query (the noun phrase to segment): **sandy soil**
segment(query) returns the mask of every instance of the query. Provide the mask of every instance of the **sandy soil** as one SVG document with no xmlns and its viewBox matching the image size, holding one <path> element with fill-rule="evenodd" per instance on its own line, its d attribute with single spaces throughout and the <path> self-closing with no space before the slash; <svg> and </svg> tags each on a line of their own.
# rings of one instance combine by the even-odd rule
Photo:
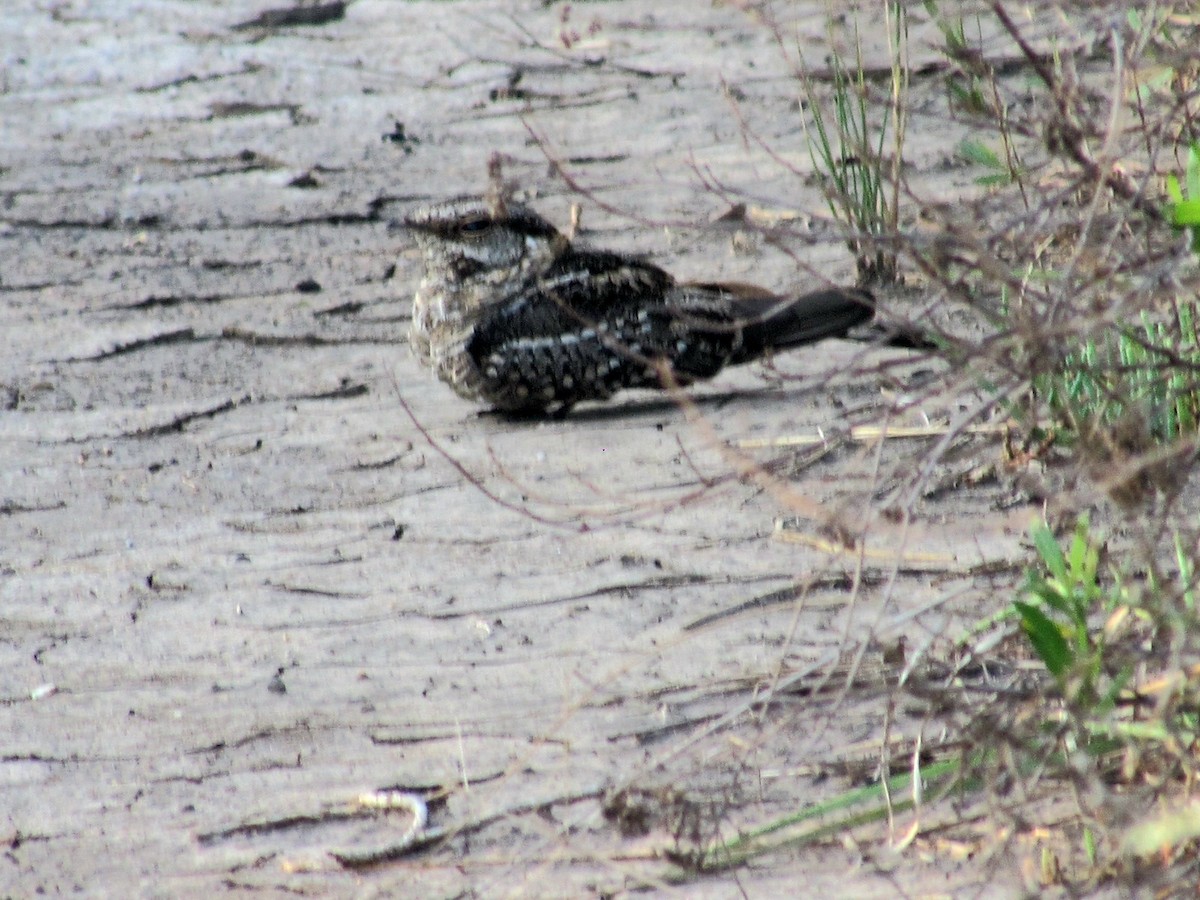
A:
<svg viewBox="0 0 1200 900">
<path fill-rule="evenodd" d="M 492 152 L 543 213 L 565 225 L 570 202 L 582 204 L 582 240 L 647 253 L 681 276 L 754 280 L 772 287 L 853 280 L 853 265 L 813 183 L 789 57 L 824 58 L 823 6 L 790 4 L 784 53 L 758 14 L 724 4 L 359 1 L 320 26 L 251 25 L 261 2 L 63 2 L 10 9 L 0 41 L 0 333 L 0 784 L 0 895 L 214 896 L 217 892 L 337 896 L 608 895 L 668 878 L 665 825 L 631 837 L 601 814 L 619 789 L 710 804 L 710 826 L 729 834 L 852 785 L 835 764 L 854 743 L 877 737 L 890 708 L 893 734 L 916 734 L 923 714 L 893 709 L 887 685 L 783 696 L 768 712 L 745 713 L 756 691 L 787 673 L 822 672 L 866 647 L 930 647 L 1010 582 L 1029 511 L 999 482 L 952 490 L 999 453 L 997 437 L 971 438 L 922 469 L 931 441 L 831 445 L 811 461 L 800 451 L 737 449 L 737 443 L 874 421 L 928 360 L 841 340 L 726 375 L 691 392 L 694 408 L 640 393 L 551 423 L 515 423 L 479 414 L 416 366 L 404 344 L 417 258 L 392 221 L 416 201 L 483 189 Z M 837 846 L 776 856 L 678 889 L 689 896 L 777 896 L 802 883 L 828 895 L 893 896 L 897 890 L 1007 894 L 1017 882 L 1009 861 Z M 909 151 L 913 185 L 944 201 L 974 188 L 951 151 L 960 134 L 934 81 L 916 88 Z M 451 835 L 400 860 L 365 870 L 343 870 L 327 852 L 385 846 L 405 829 L 405 816 L 343 816 L 358 793 L 390 786 L 428 797 L 431 827 Z M 779 519 L 814 537 L 816 508 L 868 527 L 874 546 L 938 552 L 934 562 L 868 561 L 854 590 L 855 560 L 774 534 Z M 783 248 L 719 217 L 735 199 L 793 219 Z M 878 516 L 912 481 L 922 473 L 911 530 Z M 913 65 L 931 56 L 932 30 L 914 13 Z M 775 479 L 736 478 L 740 465 L 783 460 Z M 924 412 L 936 419 L 971 407 L 970 392 Z M 878 22 L 867 49 L 878 55 L 885 35 Z"/>
</svg>

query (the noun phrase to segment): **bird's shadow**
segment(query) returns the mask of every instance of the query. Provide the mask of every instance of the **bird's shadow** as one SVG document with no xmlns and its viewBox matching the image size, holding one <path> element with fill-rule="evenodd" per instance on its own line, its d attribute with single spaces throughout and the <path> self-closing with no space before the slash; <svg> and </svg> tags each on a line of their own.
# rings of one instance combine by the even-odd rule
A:
<svg viewBox="0 0 1200 900">
<path fill-rule="evenodd" d="M 644 419 L 684 413 L 683 404 L 669 397 L 653 397 L 645 399 L 636 399 L 615 403 L 611 401 L 591 403 L 556 412 L 484 410 L 477 413 L 477 418 L 504 423 L 537 425 L 552 422 L 571 422 L 585 424 Z M 781 398 L 773 392 L 766 393 L 761 389 L 741 389 L 697 395 L 688 395 L 687 404 L 702 410 L 717 412 L 736 401 L 751 401 L 769 398 L 773 403 Z"/>
</svg>

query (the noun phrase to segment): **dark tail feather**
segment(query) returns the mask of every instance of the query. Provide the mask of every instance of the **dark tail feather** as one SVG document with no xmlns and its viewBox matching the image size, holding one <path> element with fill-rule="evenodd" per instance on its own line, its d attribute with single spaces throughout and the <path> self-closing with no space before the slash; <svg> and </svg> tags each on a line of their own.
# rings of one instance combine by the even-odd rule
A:
<svg viewBox="0 0 1200 900">
<path fill-rule="evenodd" d="M 843 336 L 852 327 L 869 321 L 874 317 L 875 299 L 869 291 L 857 289 L 829 289 L 800 296 L 790 303 L 778 298 L 772 301 L 757 299 L 741 308 L 750 314 L 743 330 L 743 342 L 739 352 L 729 361 L 734 364 L 752 361 L 771 350 L 795 347 L 817 342 L 826 338 Z M 757 306 L 759 319 L 755 320 L 754 310 L 748 306 Z"/>
</svg>

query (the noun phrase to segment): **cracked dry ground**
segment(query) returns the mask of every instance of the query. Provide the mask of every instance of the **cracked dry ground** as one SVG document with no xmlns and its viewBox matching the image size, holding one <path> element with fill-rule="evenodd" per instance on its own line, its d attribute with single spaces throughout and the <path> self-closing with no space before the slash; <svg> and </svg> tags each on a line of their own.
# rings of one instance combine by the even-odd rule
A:
<svg viewBox="0 0 1200 900">
<path fill-rule="evenodd" d="M 905 376 L 937 363 L 838 340 L 693 389 L 693 409 L 641 393 L 543 425 L 482 417 L 415 366 L 404 343 L 417 260 L 390 222 L 412 203 L 482 188 L 493 151 L 547 217 L 565 224 L 570 202 L 581 201 L 586 241 L 650 254 L 679 275 L 788 284 L 853 280 L 853 261 L 821 218 L 821 195 L 762 148 L 808 168 L 795 83 L 768 30 L 728 4 L 359 1 L 303 25 L 270 18 L 253 2 L 67 2 L 7 12 L 0 98 L 0 332 L 0 695 L 2 895 L 210 896 L 221 891 L 336 895 L 607 894 L 667 877 L 667 826 L 655 821 L 654 798 L 682 796 L 711 811 L 701 828 L 729 833 L 839 791 L 871 771 L 848 763 L 853 747 L 878 737 L 892 694 L 884 682 L 784 691 L 767 711 L 749 709 L 758 691 L 830 672 L 861 649 L 942 641 L 1010 582 L 1026 514 L 997 482 L 953 490 L 980 462 L 996 458 L 997 437 L 962 438 L 963 461 L 925 470 L 908 532 L 876 515 L 904 491 L 929 444 L 828 444 L 813 456 L 738 443 L 877 421 Z M 966 863 L 935 850 L 882 861 L 837 845 L 778 855 L 686 887 L 688 896 L 775 895 L 802 878 L 813 892 L 887 895 L 906 890 L 1002 890 L 1009 863 Z M 387 845 L 405 824 L 344 814 L 357 793 L 393 785 L 428 796 L 436 843 L 372 870 L 343 871 L 327 851 Z M 971 177 L 947 163 L 948 124 L 933 84 L 914 87 L 912 182 L 952 197 Z M 938 551 L 923 562 L 856 561 L 790 537 L 818 534 L 811 520 L 776 534 L 775 522 L 820 507 L 866 525 L 878 546 Z M 798 213 L 787 253 L 719 215 L 729 208 L 728 191 L 776 221 Z M 813 59 L 823 54 L 823 6 L 795 3 L 785 23 Z M 601 808 L 613 796 L 644 799 L 645 835 L 629 836 Z M 912 738 L 924 719 L 900 708 L 891 728 Z M 943 417 L 975 402 L 969 393 L 926 411 Z M 740 477 L 748 460 L 769 467 L 772 478 Z M 561 174 L 589 187 L 604 206 L 568 189 Z"/>
</svg>

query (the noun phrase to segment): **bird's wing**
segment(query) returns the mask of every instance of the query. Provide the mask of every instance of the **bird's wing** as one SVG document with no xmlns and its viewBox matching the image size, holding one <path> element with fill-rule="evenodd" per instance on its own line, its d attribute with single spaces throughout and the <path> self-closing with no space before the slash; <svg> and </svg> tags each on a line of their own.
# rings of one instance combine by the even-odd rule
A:
<svg viewBox="0 0 1200 900">
<path fill-rule="evenodd" d="M 570 252 L 539 277 L 483 313 L 466 348 L 482 375 L 491 402 L 511 408 L 560 404 L 607 397 L 620 388 L 655 382 L 652 360 L 664 355 L 656 342 L 663 334 L 664 299 L 673 279 L 658 267 L 608 253 Z"/>
<path fill-rule="evenodd" d="M 579 336 L 598 329 L 618 339 L 633 332 L 639 325 L 639 314 L 664 309 L 664 296 L 672 283 L 671 276 L 654 266 L 614 254 L 573 252 L 559 260 L 537 279 L 528 283 L 482 315 L 475 330 L 478 342 L 472 352 L 489 352 L 508 340 Z"/>
</svg>

